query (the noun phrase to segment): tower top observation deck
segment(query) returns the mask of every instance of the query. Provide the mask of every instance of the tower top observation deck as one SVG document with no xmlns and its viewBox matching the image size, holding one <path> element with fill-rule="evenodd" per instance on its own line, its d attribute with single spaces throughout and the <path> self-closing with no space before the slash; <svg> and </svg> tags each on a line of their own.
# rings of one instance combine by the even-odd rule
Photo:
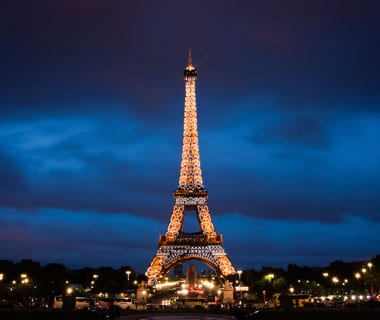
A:
<svg viewBox="0 0 380 320">
<path fill-rule="evenodd" d="M 185 69 L 184 72 L 184 80 L 187 81 L 190 77 L 194 79 L 194 81 L 197 77 L 197 73 L 196 69 L 192 64 L 192 50 L 190 49 L 189 48 L 188 64 Z"/>
</svg>

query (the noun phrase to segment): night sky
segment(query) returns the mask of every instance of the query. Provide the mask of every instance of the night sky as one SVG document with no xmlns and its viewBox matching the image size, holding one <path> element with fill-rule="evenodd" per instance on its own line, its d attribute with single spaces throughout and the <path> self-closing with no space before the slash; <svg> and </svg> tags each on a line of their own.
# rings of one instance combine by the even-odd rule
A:
<svg viewBox="0 0 380 320">
<path fill-rule="evenodd" d="M 208 204 L 216 231 L 224 236 L 224 246 L 235 268 L 285 267 L 290 263 L 312 266 L 324 266 L 335 260 L 352 261 L 369 259 L 379 254 L 380 230 L 380 1 L 321 0 L 277 1 L 192 1 L 0 0 L 0 258 L 16 261 L 27 258 L 43 263 L 58 262 L 73 268 L 129 265 L 143 274 L 158 247 L 158 234 L 165 234 L 174 201 L 172 193 L 178 185 L 182 143 L 184 96 L 183 74 L 189 48 L 193 49 L 193 63 L 198 69 L 197 96 L 199 140 L 204 184 L 209 194 Z M 186 227 L 193 227 L 190 216 Z"/>
</svg>

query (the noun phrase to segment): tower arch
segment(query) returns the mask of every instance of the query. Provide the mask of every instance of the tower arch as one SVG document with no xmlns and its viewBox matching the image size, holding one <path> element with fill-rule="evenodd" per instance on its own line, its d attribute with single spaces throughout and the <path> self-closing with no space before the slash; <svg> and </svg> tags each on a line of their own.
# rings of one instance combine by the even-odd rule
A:
<svg viewBox="0 0 380 320">
<path fill-rule="evenodd" d="M 222 275 L 217 265 L 216 265 L 211 261 L 206 258 L 197 256 L 182 256 L 184 257 L 179 257 L 175 259 L 169 264 L 163 267 L 162 270 L 162 275 L 164 275 L 168 273 L 174 266 L 188 261 L 195 260 L 199 261 L 203 263 L 209 267 L 209 268 L 215 272 L 216 276 L 221 277 Z"/>
</svg>

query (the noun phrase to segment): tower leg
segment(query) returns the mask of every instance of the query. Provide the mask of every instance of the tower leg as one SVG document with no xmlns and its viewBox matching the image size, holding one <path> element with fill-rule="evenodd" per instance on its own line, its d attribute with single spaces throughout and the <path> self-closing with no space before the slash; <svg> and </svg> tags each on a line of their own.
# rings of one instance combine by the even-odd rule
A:
<svg viewBox="0 0 380 320">
<path fill-rule="evenodd" d="M 167 257 L 168 256 L 156 255 L 153 259 L 150 265 L 145 274 L 147 276 L 148 280 L 148 285 L 153 285 L 155 281 L 157 281 L 158 278 L 162 271 L 165 261 L 166 263 Z"/>
</svg>

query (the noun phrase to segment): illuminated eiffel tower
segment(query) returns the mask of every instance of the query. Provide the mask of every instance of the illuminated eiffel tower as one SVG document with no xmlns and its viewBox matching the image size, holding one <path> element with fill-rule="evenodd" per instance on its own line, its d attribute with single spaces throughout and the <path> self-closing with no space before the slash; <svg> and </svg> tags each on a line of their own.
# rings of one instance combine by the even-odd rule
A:
<svg viewBox="0 0 380 320">
<path fill-rule="evenodd" d="M 200 260 L 214 270 L 218 276 L 228 276 L 236 272 L 222 246 L 222 235 L 216 234 L 211 218 L 207 204 L 208 192 L 204 189 L 200 161 L 198 140 L 196 94 L 196 85 L 197 73 L 196 69 L 192 64 L 191 50 L 189 50 L 188 64 L 184 70 L 185 94 L 184 124 L 182 156 L 178 189 L 174 193 L 175 202 L 171 216 L 170 222 L 165 235 L 160 235 L 159 242 L 159 247 L 149 267 L 145 273 L 148 279 L 148 284 L 152 285 L 159 277 L 164 275 L 175 265 L 191 259 Z M 184 233 L 183 228 L 185 214 L 190 211 L 195 211 L 201 231 L 193 233 Z"/>
</svg>

